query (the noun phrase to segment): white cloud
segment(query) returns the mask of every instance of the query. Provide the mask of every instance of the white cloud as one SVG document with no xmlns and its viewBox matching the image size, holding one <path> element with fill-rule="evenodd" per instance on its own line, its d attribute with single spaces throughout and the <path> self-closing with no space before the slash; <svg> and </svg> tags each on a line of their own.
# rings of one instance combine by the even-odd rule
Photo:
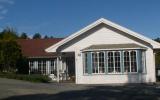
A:
<svg viewBox="0 0 160 100">
<path fill-rule="evenodd" d="M 14 1 L 12 0 L 0 0 L 0 3 L 13 4 L 14 4 Z"/>
<path fill-rule="evenodd" d="M 8 9 L 9 5 L 13 5 L 15 3 L 14 0 L 0 0 L 0 20 L 4 19 L 6 14 L 8 13 Z"/>
<path fill-rule="evenodd" d="M 4 14 L 2 15 L 7 14 L 8 10 L 6 9 L 4 9 L 0 11 L 0 14 Z"/>
</svg>

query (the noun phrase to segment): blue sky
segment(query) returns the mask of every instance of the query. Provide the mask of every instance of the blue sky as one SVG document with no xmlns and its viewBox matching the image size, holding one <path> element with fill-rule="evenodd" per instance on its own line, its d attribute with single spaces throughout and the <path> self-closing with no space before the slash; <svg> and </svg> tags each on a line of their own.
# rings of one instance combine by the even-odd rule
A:
<svg viewBox="0 0 160 100">
<path fill-rule="evenodd" d="M 148 37 L 153 38 L 160 37 L 160 0 L 0 0 L 0 30 L 7 26 L 14 27 L 19 33 L 24 32 L 28 33 L 29 36 L 32 36 L 34 33 L 38 32 L 42 34 L 43 35 L 52 35 L 56 37 L 65 37 L 75 32 L 96 20 L 102 17 L 119 24 L 130 29 L 140 33 Z"/>
</svg>

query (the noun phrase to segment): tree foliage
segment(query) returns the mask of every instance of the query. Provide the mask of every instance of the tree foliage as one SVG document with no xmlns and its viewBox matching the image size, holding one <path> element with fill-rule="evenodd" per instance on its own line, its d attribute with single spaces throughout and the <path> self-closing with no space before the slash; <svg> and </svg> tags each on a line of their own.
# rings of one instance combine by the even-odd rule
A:
<svg viewBox="0 0 160 100">
<path fill-rule="evenodd" d="M 41 34 L 40 33 L 36 33 L 33 35 L 33 39 L 41 39 Z"/>
<path fill-rule="evenodd" d="M 28 39 L 27 33 L 25 33 L 23 32 L 20 37 L 20 39 Z"/>
<path fill-rule="evenodd" d="M 17 32 L 12 28 L 8 27 L 6 27 L 0 34 L 0 39 L 3 40 L 14 40 L 18 38 Z"/>
<path fill-rule="evenodd" d="M 156 53 L 155 58 L 155 62 L 157 66 L 160 66 L 160 51 Z M 156 41 L 160 43 L 160 38 L 155 38 L 157 39 L 153 39 Z"/>
<path fill-rule="evenodd" d="M 11 28 L 6 27 L 8 28 L 4 29 L 1 33 L 0 31 L 0 70 L 4 72 L 4 71 L 7 72 L 15 72 L 16 70 L 16 64 L 18 59 L 22 56 L 20 47 L 17 43 L 16 40 L 18 37 L 17 33 Z"/>
<path fill-rule="evenodd" d="M 48 39 L 50 38 L 46 35 L 45 34 L 44 39 Z"/>
<path fill-rule="evenodd" d="M 0 48 L 1 53 L 0 62 L 2 70 L 3 71 L 11 72 L 15 72 L 16 68 L 16 64 L 18 59 L 22 56 L 21 54 L 21 50 L 19 45 L 18 45 L 16 41 L 11 40 L 9 41 L 1 41 L 0 44 L 1 48 L 0 46 L 1 50 Z"/>
</svg>

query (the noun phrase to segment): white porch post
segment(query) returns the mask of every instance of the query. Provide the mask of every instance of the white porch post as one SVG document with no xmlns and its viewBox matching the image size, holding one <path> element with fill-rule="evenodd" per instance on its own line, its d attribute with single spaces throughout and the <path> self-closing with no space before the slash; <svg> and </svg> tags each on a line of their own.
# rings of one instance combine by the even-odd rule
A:
<svg viewBox="0 0 160 100">
<path fill-rule="evenodd" d="M 52 74 L 50 73 L 51 67 L 50 69 L 51 65 L 51 61 L 49 59 L 47 62 L 48 74 Z"/>
<path fill-rule="evenodd" d="M 60 65 L 59 64 L 59 57 L 57 57 L 57 67 L 56 65 L 57 69 L 57 82 L 59 82 L 59 69 Z"/>
<path fill-rule="evenodd" d="M 38 70 L 35 68 L 38 68 L 36 59 L 34 62 L 33 60 L 33 66 L 35 67 L 32 67 L 32 71 L 35 72 Z"/>
</svg>

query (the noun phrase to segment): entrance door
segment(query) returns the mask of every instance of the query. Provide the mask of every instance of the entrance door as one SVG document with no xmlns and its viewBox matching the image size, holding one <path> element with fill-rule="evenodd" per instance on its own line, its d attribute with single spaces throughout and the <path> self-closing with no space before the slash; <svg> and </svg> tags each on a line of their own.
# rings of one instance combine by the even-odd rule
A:
<svg viewBox="0 0 160 100">
<path fill-rule="evenodd" d="M 75 57 L 66 57 L 66 66 L 69 77 L 69 80 L 74 81 L 75 81 Z"/>
</svg>

